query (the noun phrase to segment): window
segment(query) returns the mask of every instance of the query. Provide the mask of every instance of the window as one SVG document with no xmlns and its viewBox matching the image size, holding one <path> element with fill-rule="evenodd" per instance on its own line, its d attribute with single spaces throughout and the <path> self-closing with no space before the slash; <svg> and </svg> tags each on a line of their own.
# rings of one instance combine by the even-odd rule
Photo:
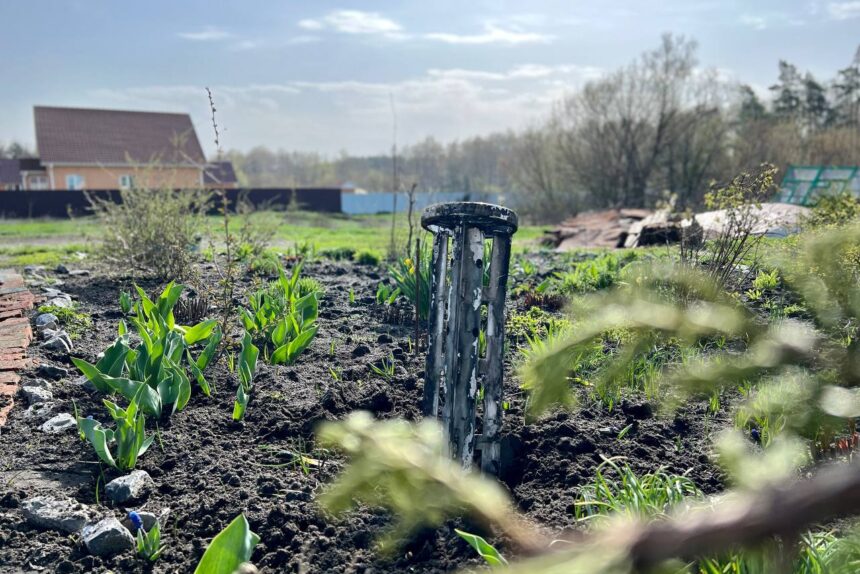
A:
<svg viewBox="0 0 860 574">
<path fill-rule="evenodd" d="M 80 190 L 84 188 L 84 178 L 77 174 L 70 174 L 66 176 L 66 188 L 69 190 Z"/>
<path fill-rule="evenodd" d="M 129 189 L 133 187 L 133 179 L 131 175 L 126 174 L 119 177 L 119 185 L 120 189 Z"/>
<path fill-rule="evenodd" d="M 30 175 L 28 178 L 28 188 L 31 190 L 47 190 L 49 186 L 48 185 L 48 180 L 47 176 L 43 175 Z"/>
</svg>

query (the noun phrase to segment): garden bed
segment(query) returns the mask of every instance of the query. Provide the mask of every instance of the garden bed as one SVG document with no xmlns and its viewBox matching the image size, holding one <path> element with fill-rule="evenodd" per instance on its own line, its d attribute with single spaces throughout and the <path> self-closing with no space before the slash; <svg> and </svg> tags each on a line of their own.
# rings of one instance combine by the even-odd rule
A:
<svg viewBox="0 0 860 574">
<path fill-rule="evenodd" d="M 105 497 L 104 484 L 119 475 L 99 465 L 93 451 L 73 430 L 49 435 L 38 429 L 45 419 L 59 412 L 72 412 L 73 402 L 81 414 L 103 415 L 102 396 L 79 384 L 80 375 L 67 354 L 34 346 L 28 352 L 37 364 L 55 365 L 69 372 L 52 381 L 54 412 L 27 417 L 23 396 L 0 433 L 0 572 L 191 572 L 211 539 L 242 511 L 261 540 L 251 559 L 264 572 L 441 572 L 480 563 L 469 546 L 453 533 L 454 523 L 421 534 L 396 553 L 383 557 L 374 546 L 374 538 L 391 523 L 383 512 L 365 507 L 339 520 L 323 515 L 315 499 L 346 462 L 339 454 L 319 450 L 314 443 L 314 428 L 322 421 L 340 419 L 354 410 L 365 409 L 380 418 L 420 419 L 424 356 L 411 353 L 412 324 L 391 324 L 392 314 L 376 302 L 375 294 L 381 275 L 377 269 L 350 263 L 306 262 L 303 273 L 318 280 L 326 290 L 320 305 L 319 334 L 293 366 L 271 366 L 260 360 L 251 401 L 242 424 L 230 420 L 237 380 L 221 359 L 212 363 L 206 375 L 216 392 L 208 399 L 195 389 L 186 409 L 160 421 L 156 441 L 137 464 L 154 478 L 155 487 L 142 504 L 116 507 Z M 708 458 L 714 430 L 730 424 L 723 411 L 710 416 L 707 402 L 693 402 L 676 413 L 661 417 L 642 398 L 628 397 L 612 410 L 587 402 L 576 412 L 556 412 L 533 424 L 524 424 L 525 397 L 515 377 L 516 350 L 513 343 L 506 356 L 505 391 L 511 406 L 505 417 L 503 479 L 517 506 L 533 521 L 554 529 L 573 527 L 576 487 L 591 479 L 603 456 L 625 456 L 633 470 L 648 472 L 662 466 L 674 473 L 688 475 L 705 494 L 721 490 L 721 474 Z M 108 559 L 90 555 L 76 536 L 32 526 L 22 518 L 22 502 L 37 494 L 65 495 L 121 520 L 130 508 L 157 513 L 171 509 L 163 534 L 166 550 L 152 565 L 130 551 Z M 63 289 L 77 301 L 77 309 L 93 318 L 91 327 L 76 339 L 70 355 L 91 361 L 114 340 L 121 315 L 117 301 L 120 291 L 131 288 L 130 281 L 92 276 L 65 276 Z M 391 355 L 396 361 L 395 373 L 388 381 L 368 368 Z M 22 383 L 45 377 L 35 368 L 22 373 Z M 214 270 L 203 269 L 203 282 L 216 282 Z M 161 285 L 146 281 L 140 285 L 150 292 L 160 291 Z M 242 287 L 249 287 L 252 279 L 245 277 Z M 238 331 L 226 335 L 237 341 Z"/>
</svg>

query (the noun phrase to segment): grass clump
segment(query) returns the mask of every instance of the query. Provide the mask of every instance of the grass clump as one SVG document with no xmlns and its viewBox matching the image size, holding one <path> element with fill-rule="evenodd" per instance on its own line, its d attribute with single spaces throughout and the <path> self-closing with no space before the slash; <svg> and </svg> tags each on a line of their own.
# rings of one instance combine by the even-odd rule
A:
<svg viewBox="0 0 860 574">
<path fill-rule="evenodd" d="M 376 266 L 380 264 L 382 258 L 379 252 L 366 249 L 355 251 L 352 258 L 354 262 L 360 265 Z"/>
<path fill-rule="evenodd" d="M 321 250 L 319 253 L 320 257 L 336 261 L 343 261 L 352 260 L 356 252 L 356 251 L 353 247 L 339 247 Z"/>
<path fill-rule="evenodd" d="M 675 507 L 679 506 L 689 497 L 700 497 L 701 492 L 692 480 L 685 476 L 667 473 L 661 468 L 654 472 L 639 476 L 626 464 L 620 464 L 618 458 L 610 458 L 605 460 L 596 468 L 594 479 L 588 484 L 580 488 L 575 507 L 576 518 L 581 520 L 607 516 L 611 514 L 621 514 L 640 519 L 665 517 Z"/>
</svg>

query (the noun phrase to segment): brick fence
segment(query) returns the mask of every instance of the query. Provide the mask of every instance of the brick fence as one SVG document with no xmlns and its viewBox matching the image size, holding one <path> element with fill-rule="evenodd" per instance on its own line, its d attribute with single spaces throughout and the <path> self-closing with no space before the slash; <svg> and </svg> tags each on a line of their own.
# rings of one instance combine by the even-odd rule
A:
<svg viewBox="0 0 860 574">
<path fill-rule="evenodd" d="M 17 391 L 20 378 L 17 372 L 30 366 L 31 360 L 25 356 L 25 352 L 32 338 L 32 332 L 29 321 L 24 312 L 33 308 L 35 297 L 25 286 L 23 278 L 12 270 L 0 270 L 0 427 L 4 424 L 7 416 L 13 405 L 13 398 Z"/>
</svg>

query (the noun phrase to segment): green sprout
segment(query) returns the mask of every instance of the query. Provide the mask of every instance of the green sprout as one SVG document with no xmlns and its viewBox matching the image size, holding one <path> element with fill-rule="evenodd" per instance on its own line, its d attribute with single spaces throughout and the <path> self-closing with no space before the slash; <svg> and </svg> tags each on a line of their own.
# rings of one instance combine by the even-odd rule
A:
<svg viewBox="0 0 860 574">
<path fill-rule="evenodd" d="M 78 430 L 81 437 L 92 445 L 99 459 L 113 468 L 124 471 L 133 470 L 139 457 L 145 453 L 154 440 L 154 435 L 146 436 L 144 427 L 145 423 L 145 417 L 139 407 L 139 401 L 142 395 L 144 387 L 140 387 L 127 408 L 123 409 L 109 400 L 103 400 L 116 426 L 112 429 L 106 429 L 97 421 L 91 417 L 81 418 L 78 414 L 76 405 L 75 411 Z M 115 451 L 111 452 L 112 443 Z"/>
<path fill-rule="evenodd" d="M 238 363 L 239 382 L 233 413 L 233 420 L 238 421 L 243 418 L 249 401 L 252 384 L 256 369 L 256 365 L 259 354 L 259 349 L 253 345 L 252 339 L 249 333 L 245 332 L 242 342 Z"/>
<path fill-rule="evenodd" d="M 379 365 L 372 363 L 368 365 L 369 369 L 374 373 L 389 382 L 395 376 L 395 359 L 391 353 L 387 358 L 382 359 Z"/>
</svg>

